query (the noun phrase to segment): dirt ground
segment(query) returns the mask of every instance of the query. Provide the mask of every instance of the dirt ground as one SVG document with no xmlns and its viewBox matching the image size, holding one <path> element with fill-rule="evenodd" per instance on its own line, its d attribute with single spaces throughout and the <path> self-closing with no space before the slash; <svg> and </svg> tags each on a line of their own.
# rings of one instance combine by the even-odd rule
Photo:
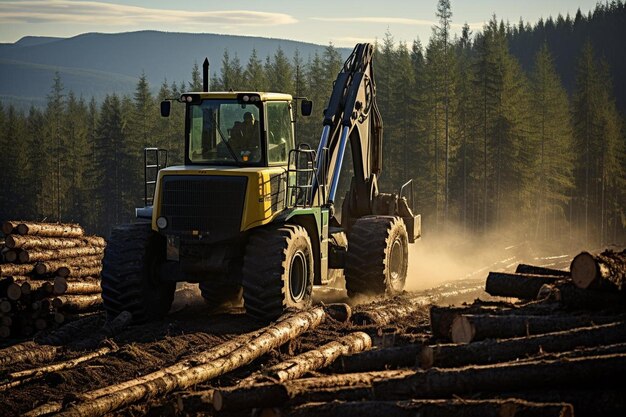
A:
<svg viewBox="0 0 626 417">
<path fill-rule="evenodd" d="M 48 402 L 71 402 L 77 394 L 137 377 L 172 364 L 194 353 L 219 344 L 239 334 L 251 331 L 264 325 L 250 320 L 239 307 L 231 307 L 217 313 L 211 313 L 194 285 L 184 284 L 179 287 L 171 312 L 165 319 L 138 326 L 129 326 L 109 340 L 99 332 L 105 320 L 104 313 L 99 313 L 63 327 L 54 334 L 39 334 L 35 340 L 42 344 L 60 344 L 61 350 L 53 362 L 65 360 L 80 356 L 101 346 L 117 346 L 115 352 L 85 362 L 71 369 L 48 373 L 42 377 L 2 392 L 0 396 L 0 415 L 19 415 Z M 256 371 L 284 360 L 290 356 L 319 346 L 350 332 L 359 330 L 368 333 L 376 346 L 401 345 L 430 337 L 428 310 L 426 305 L 418 314 L 396 320 L 387 326 L 363 325 L 338 322 L 329 318 L 318 328 L 305 334 L 294 343 L 290 343 L 260 358 L 249 365 L 196 388 L 228 386 Z M 515 261 L 506 257 L 465 275 L 460 279 L 455 279 L 425 290 L 409 292 L 392 299 L 349 300 L 341 284 L 328 288 L 317 288 L 314 294 L 315 303 L 346 302 L 352 304 L 354 312 L 378 306 L 396 305 L 414 297 L 428 297 L 430 301 L 443 305 L 471 302 L 477 298 L 489 299 L 482 289 L 488 269 L 505 271 L 514 268 Z M 134 405 L 119 411 L 115 415 L 161 415 L 171 413 L 174 401 L 172 396 Z M 41 366 L 46 363 L 25 361 L 0 368 L 0 384 L 5 382 L 8 373 Z M 556 267 L 563 266 L 544 258 L 543 263 Z"/>
</svg>

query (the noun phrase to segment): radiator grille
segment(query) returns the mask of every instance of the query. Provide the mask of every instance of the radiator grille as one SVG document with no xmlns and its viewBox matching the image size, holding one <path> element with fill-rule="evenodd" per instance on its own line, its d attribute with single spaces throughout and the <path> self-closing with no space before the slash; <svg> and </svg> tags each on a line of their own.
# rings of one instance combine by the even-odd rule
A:
<svg viewBox="0 0 626 417">
<path fill-rule="evenodd" d="M 247 177 L 225 176 L 164 176 L 162 185 L 161 214 L 168 219 L 168 232 L 181 233 L 189 233 L 195 230 L 211 241 L 215 241 L 234 237 L 240 232 L 240 228 L 244 202 L 246 193 Z"/>
</svg>

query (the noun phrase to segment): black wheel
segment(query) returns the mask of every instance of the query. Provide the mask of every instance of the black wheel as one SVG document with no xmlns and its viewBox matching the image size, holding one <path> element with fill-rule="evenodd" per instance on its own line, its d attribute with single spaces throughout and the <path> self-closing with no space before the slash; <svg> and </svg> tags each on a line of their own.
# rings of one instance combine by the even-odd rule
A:
<svg viewBox="0 0 626 417">
<path fill-rule="evenodd" d="M 358 219 L 353 226 L 349 234 L 345 273 L 346 281 L 346 286 L 349 296 L 357 294 L 398 294 L 404 289 L 408 266 L 408 235 L 403 221 L 400 217 L 384 216 L 371 216 Z"/>
<path fill-rule="evenodd" d="M 243 297 L 247 314 L 260 320 L 267 321 L 277 318 L 287 308 L 305 308 L 311 305 L 311 298 L 313 278 L 313 257 L 310 239 L 306 231 L 303 227 L 295 225 L 284 225 L 280 227 L 263 228 L 254 232 L 250 237 L 246 250 L 243 267 Z"/>
<path fill-rule="evenodd" d="M 132 313 L 134 322 L 139 323 L 162 317 L 167 314 L 171 306 L 175 290 L 175 282 L 160 281 L 156 273 L 158 265 L 165 261 L 165 239 L 151 230 L 150 224 L 139 223 L 118 226 L 113 228 L 104 254 L 102 276 L 102 294 L 104 307 L 109 317 L 114 317 L 124 310 Z"/>
<path fill-rule="evenodd" d="M 228 302 L 238 305 L 241 304 L 242 296 L 242 288 L 240 284 L 234 284 L 229 282 L 217 281 L 205 281 L 199 283 L 201 294 L 204 299 L 212 308 L 216 308 Z"/>
</svg>

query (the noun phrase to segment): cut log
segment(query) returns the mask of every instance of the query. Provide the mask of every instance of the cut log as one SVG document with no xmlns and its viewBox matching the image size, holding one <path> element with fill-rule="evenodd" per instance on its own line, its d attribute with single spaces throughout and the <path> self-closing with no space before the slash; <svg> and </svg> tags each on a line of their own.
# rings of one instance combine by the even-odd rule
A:
<svg viewBox="0 0 626 417">
<path fill-rule="evenodd" d="M 11 331 L 10 327 L 5 325 L 1 325 L 0 328 L 0 338 L 7 338 L 11 335 Z"/>
<path fill-rule="evenodd" d="M 23 351 L 31 349 L 34 347 L 40 346 L 39 345 L 32 341 L 29 341 L 20 343 L 1 349 L 0 350 L 0 358 L 10 355 L 14 353 Z"/>
<path fill-rule="evenodd" d="M 262 377 L 268 377 L 272 380 L 277 381 L 283 381 L 296 379 L 301 377 L 308 372 L 326 367 L 333 363 L 337 358 L 343 355 L 348 355 L 366 350 L 371 348 L 372 342 L 370 336 L 362 332 L 354 332 L 335 341 L 330 342 L 316 349 L 308 351 L 271 367 L 262 372 Z M 263 379 L 258 375 L 245 379 L 242 383 L 253 383 L 259 379 Z"/>
<path fill-rule="evenodd" d="M 6 221 L 2 223 L 2 233 L 5 235 L 9 235 L 12 233 L 19 223 L 18 221 Z"/>
<path fill-rule="evenodd" d="M 117 346 L 113 345 L 103 347 L 79 357 L 49 365 L 22 371 L 13 372 L 6 375 L 9 380 L 18 380 L 28 378 L 37 378 L 49 373 L 72 368 L 82 363 L 101 356 L 108 354 L 117 350 Z"/>
<path fill-rule="evenodd" d="M 6 296 L 9 300 L 16 301 L 22 296 L 22 292 L 21 287 L 20 285 L 14 282 L 10 284 L 9 284 L 6 289 Z"/>
<path fill-rule="evenodd" d="M 56 272 L 61 276 L 68 276 L 73 268 L 92 268 L 101 267 L 102 263 L 102 255 L 94 255 L 90 256 L 86 256 L 75 258 L 71 258 L 63 260 L 40 262 L 35 265 L 35 272 L 40 275 L 48 274 Z"/>
<path fill-rule="evenodd" d="M 84 235 L 84 230 L 80 225 L 76 224 L 47 223 L 31 222 L 23 222 L 18 224 L 16 228 L 18 234 L 23 235 L 41 236 L 50 237 L 80 237 Z"/>
<path fill-rule="evenodd" d="M 522 274 L 543 275 L 558 276 L 566 277 L 570 277 L 570 272 L 568 271 L 543 267 L 524 264 L 519 264 L 514 272 Z"/>
<path fill-rule="evenodd" d="M 536 275 L 526 274 L 517 274 L 494 272 L 490 272 L 487 278 L 485 288 L 486 292 L 493 296 L 511 297 L 535 300 L 542 285 L 547 284 L 552 284 L 564 278 L 557 276 Z"/>
<path fill-rule="evenodd" d="M 102 270 L 102 266 L 92 267 L 79 267 L 73 266 L 69 269 L 69 273 L 66 277 L 79 279 L 77 278 L 95 277 L 99 277 Z"/>
<path fill-rule="evenodd" d="M 8 250 L 3 253 L 3 254 L 5 262 L 10 263 L 15 263 L 18 259 L 18 251 L 14 250 Z"/>
<path fill-rule="evenodd" d="M 373 380 L 372 387 L 374 398 L 379 399 L 429 398 L 453 395 L 462 395 L 477 392 L 501 392 L 505 390 L 522 390 L 531 387 L 535 389 L 546 388 L 587 387 L 610 386 L 608 375 L 622 375 L 626 370 L 626 354 L 615 354 L 592 357 L 573 358 L 566 360 L 527 362 L 477 366 L 449 369 L 432 368 L 426 371 L 416 371 L 413 375 L 385 380 Z"/>
<path fill-rule="evenodd" d="M 309 330 L 316 327 L 323 321 L 325 313 L 320 307 L 297 313 L 263 329 L 261 334 L 223 357 L 209 363 L 198 365 L 176 373 L 166 373 L 159 377 L 137 385 L 88 401 L 76 405 L 58 414 L 60 416 L 99 416 L 150 396 L 163 395 L 177 389 L 184 389 L 203 382 L 245 365 L 264 354 Z"/>
<path fill-rule="evenodd" d="M 46 294 L 51 294 L 53 291 L 53 284 L 46 280 L 41 280 L 33 279 L 29 277 L 13 277 L 15 283 L 21 284 L 22 295 L 28 295 L 37 291 Z"/>
<path fill-rule="evenodd" d="M 553 285 L 544 285 L 540 290 L 539 296 L 543 299 L 548 300 L 554 300 L 559 302 L 561 306 L 573 310 L 595 310 L 599 311 L 606 310 L 618 310 L 623 311 L 626 307 L 626 298 L 623 294 L 591 289 L 586 290 L 578 288 L 572 283 L 561 283 Z"/>
<path fill-rule="evenodd" d="M 0 299 L 0 312 L 3 313 L 9 313 L 12 309 L 13 308 L 12 303 L 8 300 L 4 300 Z"/>
<path fill-rule="evenodd" d="M 573 405 L 561 402 L 539 403 L 526 401 L 518 399 L 491 399 L 487 400 L 455 399 L 450 400 L 442 399 L 433 399 L 431 400 L 382 401 L 365 401 L 318 403 L 306 404 L 290 409 L 265 411 L 264 416 L 282 416 L 305 417 L 313 416 L 338 417 L 352 416 L 369 417 L 391 416 L 398 417 L 473 417 L 477 416 L 486 417 L 513 417 L 517 416 L 532 417 L 574 417 Z"/>
<path fill-rule="evenodd" d="M 9 353 L 5 356 L 0 356 L 0 366 L 13 365 L 17 363 L 38 363 L 53 360 L 60 348 L 56 346 L 42 345 L 34 345 L 27 349 Z"/>
<path fill-rule="evenodd" d="M 33 272 L 36 266 L 32 264 L 8 264 L 0 264 L 0 277 L 18 276 L 22 276 L 27 275 Z"/>
<path fill-rule="evenodd" d="M 333 319 L 340 322 L 347 322 L 351 319 L 352 315 L 352 311 L 351 307 L 347 304 L 343 303 L 334 303 L 325 305 L 324 306 L 327 315 Z"/>
<path fill-rule="evenodd" d="M 615 316 L 533 316 L 511 315 L 502 316 L 494 315 L 458 315 L 452 323 L 450 328 L 451 342 L 456 343 L 468 343 L 475 341 L 493 338 L 502 339 L 561 331 L 575 328 L 591 326 L 595 324 L 604 324 L 616 321 Z"/>
<path fill-rule="evenodd" d="M 104 247 L 94 246 L 83 246 L 81 247 L 76 247 L 64 249 L 49 250 L 37 249 L 24 250 L 19 253 L 19 260 L 21 263 L 50 261 L 55 260 L 73 258 L 94 255 L 103 255 L 104 251 Z"/>
<path fill-rule="evenodd" d="M 99 307 L 102 303 L 102 298 L 100 294 L 93 294 L 89 295 L 64 295 L 56 297 L 52 302 L 52 306 L 56 309 L 62 310 L 68 312 L 79 312 L 91 310 Z"/>
<path fill-rule="evenodd" d="M 363 372 L 417 367 L 428 368 L 432 365 L 433 357 L 432 348 L 422 343 L 413 343 L 408 345 L 376 349 L 347 356 L 342 356 L 328 368 L 333 372 L 338 373 L 346 373 Z"/>
<path fill-rule="evenodd" d="M 617 291 L 621 292 L 626 290 L 626 250 L 618 253 L 608 250 L 598 255 L 594 255 L 587 252 L 583 252 L 577 255 L 572 261 L 570 268 L 574 284 L 579 288 L 584 289 L 599 289 Z"/>
<path fill-rule="evenodd" d="M 78 281 L 74 280 L 69 281 L 63 277 L 56 277 L 54 280 L 54 294 L 58 295 L 67 294 L 94 294 L 101 293 L 101 289 L 100 280 L 96 278 L 84 278 Z"/>
<path fill-rule="evenodd" d="M 575 329 L 566 331 L 549 333 L 541 335 L 498 340 L 491 339 L 467 344 L 441 344 L 432 346 L 434 358 L 433 366 L 440 367 L 449 367 L 462 366 L 470 364 L 486 364 L 509 361 L 534 355 L 540 352 L 558 352 L 569 351 L 577 348 L 601 345 L 607 345 L 626 342 L 626 323 L 621 322 Z"/>
<path fill-rule="evenodd" d="M 51 237 L 25 236 L 12 234 L 6 237 L 5 245 L 11 249 L 19 248 L 25 250 L 34 248 L 47 250 L 80 247 L 88 246 L 105 247 L 106 243 L 103 238 L 96 236 L 85 236 L 78 238 L 57 238 Z"/>
<path fill-rule="evenodd" d="M 397 305 L 387 305 L 384 307 L 359 311 L 353 314 L 351 320 L 352 323 L 358 325 L 369 325 L 373 324 L 378 325 L 384 325 L 400 318 L 412 315 L 421 310 L 430 303 L 430 299 L 427 297 L 420 297 L 409 300 L 405 304 Z"/>
<path fill-rule="evenodd" d="M 308 402 L 319 402 L 339 400 L 343 399 L 338 388 L 345 388 L 348 392 L 347 397 L 351 399 L 368 397 L 372 382 L 377 378 L 398 378 L 413 375 L 413 371 L 399 370 L 397 371 L 389 371 L 353 373 L 301 379 L 279 383 L 267 383 L 250 386 L 215 389 L 212 396 L 214 408 L 218 411 L 230 410 L 231 411 L 280 406 L 297 398 L 294 404 L 300 404 Z"/>
</svg>

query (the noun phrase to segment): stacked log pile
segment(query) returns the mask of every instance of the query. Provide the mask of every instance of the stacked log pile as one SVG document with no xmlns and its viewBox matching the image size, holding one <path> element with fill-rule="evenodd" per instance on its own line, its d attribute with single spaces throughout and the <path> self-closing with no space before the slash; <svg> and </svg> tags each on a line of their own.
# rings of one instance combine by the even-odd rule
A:
<svg viewBox="0 0 626 417">
<path fill-rule="evenodd" d="M 6 221 L 2 225 L 2 231 L 5 236 L 0 249 L 0 338 L 30 336 L 37 331 L 57 326 L 73 316 L 98 309 L 101 304 L 100 275 L 105 244 L 104 238 L 96 236 L 87 236 L 80 225 L 71 224 Z"/>
</svg>

